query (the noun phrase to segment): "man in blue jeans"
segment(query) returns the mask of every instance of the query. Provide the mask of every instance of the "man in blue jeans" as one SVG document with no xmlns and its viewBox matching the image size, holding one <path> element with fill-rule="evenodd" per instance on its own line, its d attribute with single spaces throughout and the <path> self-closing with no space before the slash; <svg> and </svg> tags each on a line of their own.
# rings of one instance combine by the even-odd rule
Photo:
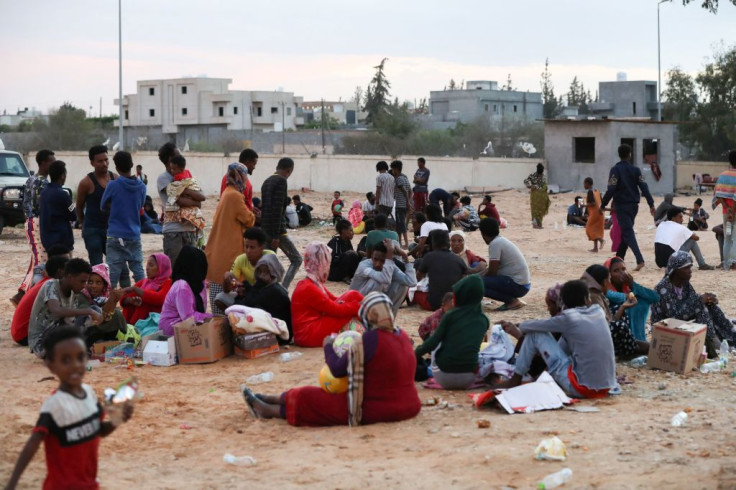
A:
<svg viewBox="0 0 736 490">
<path fill-rule="evenodd" d="M 142 280 L 145 276 L 142 264 L 142 251 L 140 233 L 140 211 L 144 204 L 146 195 L 146 186 L 132 174 L 133 162 L 130 153 L 123 151 L 118 151 L 113 158 L 119 178 L 108 183 L 101 200 L 101 209 L 109 209 L 109 217 L 107 235 L 107 263 L 110 268 L 110 284 L 112 288 L 117 287 L 121 272 L 126 264 L 133 273 L 135 282 Z"/>
<path fill-rule="evenodd" d="M 524 256 L 516 245 L 504 237 L 500 236 L 499 222 L 493 218 L 485 218 L 480 221 L 479 228 L 484 241 L 489 245 L 489 258 L 487 271 L 482 278 L 485 286 L 485 296 L 505 303 L 495 311 L 517 310 L 527 304 L 520 299 L 529 292 L 531 286 L 530 273 Z"/>
</svg>

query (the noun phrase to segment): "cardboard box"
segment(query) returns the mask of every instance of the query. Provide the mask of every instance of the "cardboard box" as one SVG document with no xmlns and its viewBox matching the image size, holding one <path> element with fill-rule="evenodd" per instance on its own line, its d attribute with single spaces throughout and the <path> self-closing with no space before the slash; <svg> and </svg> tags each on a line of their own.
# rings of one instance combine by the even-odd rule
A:
<svg viewBox="0 0 736 490">
<path fill-rule="evenodd" d="M 109 349 L 111 349 L 121 344 L 121 342 L 117 340 L 112 341 L 105 341 L 97 342 L 92 345 L 92 352 L 89 359 L 94 359 L 102 361 L 106 360 L 105 359 L 105 352 Z"/>
<path fill-rule="evenodd" d="M 169 366 L 177 364 L 175 337 L 168 337 L 161 335 L 157 337 L 148 338 L 143 351 L 143 361 L 154 366 Z"/>
<path fill-rule="evenodd" d="M 256 333 L 237 335 L 234 336 L 234 346 L 243 350 L 250 350 L 273 346 L 278 344 L 276 335 L 270 332 L 260 332 Z"/>
<path fill-rule="evenodd" d="M 707 325 L 692 323 L 676 319 L 667 319 L 652 325 L 652 339 L 648 356 L 647 367 L 684 374 L 698 367 L 698 363 L 705 341 Z"/>
<path fill-rule="evenodd" d="M 233 349 L 232 340 L 232 332 L 225 317 L 216 317 L 198 325 L 190 318 L 174 325 L 174 335 L 178 360 L 180 364 L 209 363 L 232 354 Z"/>
<path fill-rule="evenodd" d="M 235 354 L 238 356 L 249 359 L 253 359 L 261 357 L 267 355 L 279 352 L 280 348 L 278 344 L 270 346 L 246 350 L 235 346 Z"/>
</svg>

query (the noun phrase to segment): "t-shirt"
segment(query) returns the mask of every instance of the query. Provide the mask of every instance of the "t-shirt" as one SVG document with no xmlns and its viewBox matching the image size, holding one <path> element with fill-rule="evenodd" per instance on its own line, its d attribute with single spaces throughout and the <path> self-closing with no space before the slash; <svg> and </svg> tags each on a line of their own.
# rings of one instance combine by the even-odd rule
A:
<svg viewBox="0 0 736 490">
<path fill-rule="evenodd" d="M 146 193 L 146 187 L 139 179 L 121 176 L 117 179 L 110 181 L 106 187 L 100 203 L 101 209 L 109 208 L 109 215 L 107 236 L 129 240 L 140 240 L 140 211 L 145 203 Z"/>
<path fill-rule="evenodd" d="M 170 233 L 193 232 L 198 229 L 191 223 L 187 221 L 171 222 L 173 221 L 164 221 L 162 229 L 162 233 Z M 168 197 L 166 191 L 166 189 L 170 183 L 174 182 L 174 177 L 168 172 L 163 172 L 157 179 L 157 188 L 162 204 L 162 208 L 165 207 Z"/>
<path fill-rule="evenodd" d="M 44 283 L 35 300 L 31 312 L 28 336 L 28 345 L 32 352 L 37 352 L 34 348 L 38 347 L 45 331 L 60 320 L 67 325 L 73 325 L 75 317 L 58 318 L 51 314 L 47 303 L 51 300 L 58 300 L 62 308 L 79 309 L 79 295 L 73 292 L 67 297 L 62 294 L 58 279 L 53 279 Z"/>
<path fill-rule="evenodd" d="M 393 207 L 394 203 L 394 193 L 395 179 L 389 172 L 382 172 L 376 178 L 376 185 L 377 189 L 380 189 L 380 196 L 377 204 L 382 206 Z"/>
<path fill-rule="evenodd" d="M 371 202 L 367 200 L 362 204 L 362 209 L 364 213 L 371 213 L 375 211 L 375 205 L 370 203 Z"/>
<path fill-rule="evenodd" d="M 428 185 L 430 173 L 430 170 L 426 168 L 422 169 L 417 169 L 414 175 L 414 178 L 424 179 L 426 178 L 425 184 L 421 185 L 419 184 L 415 185 L 413 191 L 416 192 L 424 193 L 428 192 Z"/>
<path fill-rule="evenodd" d="M 441 223 L 428 221 L 423 223 L 420 229 L 420 237 L 429 237 L 430 232 L 436 230 L 443 230 L 448 231 L 447 225 L 443 222 Z"/>
<path fill-rule="evenodd" d="M 418 271 L 428 275 L 429 288 L 428 300 L 433 309 L 441 308 L 442 298 L 447 292 L 451 292 L 454 285 L 457 282 L 467 273 L 468 268 L 464 262 L 459 257 L 448 250 L 437 250 L 424 255 Z"/>
<path fill-rule="evenodd" d="M 396 204 L 396 208 L 407 208 L 407 200 L 410 190 L 410 184 L 407 177 L 403 173 L 395 178 L 395 193 L 394 193 Z M 404 192 L 400 191 L 403 187 Z"/>
<path fill-rule="evenodd" d="M 256 281 L 255 276 L 255 266 L 252 265 L 245 254 L 240 254 L 235 260 L 232 266 L 231 271 L 239 281 L 243 282 L 243 281 L 247 282 L 251 285 L 254 285 Z M 272 250 L 265 249 L 262 255 L 274 254 Z"/>
<path fill-rule="evenodd" d="M 381 242 L 386 238 L 396 241 L 398 241 L 398 235 L 396 232 L 386 229 L 382 229 L 378 230 L 373 230 L 368 233 L 366 239 L 366 249 L 372 248 L 377 244 Z"/>
<path fill-rule="evenodd" d="M 14 341 L 21 342 L 27 339 L 31 313 L 35 300 L 44 284 L 50 279 L 45 276 L 41 281 L 28 290 L 19 303 L 14 312 L 11 324 L 11 335 Z"/>
<path fill-rule="evenodd" d="M 104 417 L 104 412 L 93 389 L 88 384 L 82 384 L 85 397 L 81 398 L 57 389 L 42 405 L 39 417 L 33 432 L 43 433 L 47 470 L 47 476 L 43 484 L 44 489 L 70 488 L 79 489 L 96 489 L 100 487 L 97 481 L 98 451 L 101 431 L 101 424 Z"/>
<path fill-rule="evenodd" d="M 500 261 L 497 275 L 510 277 L 517 285 L 525 286 L 531 283 L 530 274 L 525 258 L 517 246 L 506 238 L 501 236 L 496 236 L 489 245 L 489 261 Z"/>
</svg>

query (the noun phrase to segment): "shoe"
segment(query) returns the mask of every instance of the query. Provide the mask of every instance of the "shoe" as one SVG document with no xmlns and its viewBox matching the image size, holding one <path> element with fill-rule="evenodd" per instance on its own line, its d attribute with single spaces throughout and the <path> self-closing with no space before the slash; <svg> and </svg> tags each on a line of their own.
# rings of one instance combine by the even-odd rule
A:
<svg viewBox="0 0 736 490">
<path fill-rule="evenodd" d="M 257 419 L 260 418 L 259 414 L 254 410 L 253 403 L 258 399 L 249 388 L 247 388 L 245 384 L 241 384 L 240 389 L 244 400 L 252 416 Z"/>
<path fill-rule="evenodd" d="M 638 264 L 637 265 L 633 270 L 635 271 L 639 271 L 645 267 L 645 263 L 643 262 Z"/>
<path fill-rule="evenodd" d="M 715 268 L 714 266 L 707 264 L 703 264 L 705 265 L 699 266 L 699 270 L 714 270 Z"/>
<path fill-rule="evenodd" d="M 10 302 L 15 306 L 13 307 L 17 307 L 19 303 L 25 294 L 25 292 L 20 290 L 18 290 L 18 291 L 14 296 L 10 298 Z"/>
<path fill-rule="evenodd" d="M 494 310 L 495 311 L 499 312 L 517 310 L 527 305 L 524 301 L 519 300 L 518 303 L 512 306 L 509 306 L 509 304 L 505 304 Z"/>
</svg>

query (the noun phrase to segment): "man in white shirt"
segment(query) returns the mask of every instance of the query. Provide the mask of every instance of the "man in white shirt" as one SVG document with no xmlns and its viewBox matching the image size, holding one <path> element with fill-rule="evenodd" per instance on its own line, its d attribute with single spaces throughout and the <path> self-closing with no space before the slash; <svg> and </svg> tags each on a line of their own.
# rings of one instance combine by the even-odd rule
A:
<svg viewBox="0 0 736 490">
<path fill-rule="evenodd" d="M 667 220 L 660 223 L 657 227 L 655 235 L 655 261 L 659 268 L 666 267 L 670 256 L 676 251 L 680 251 L 691 252 L 695 257 L 700 270 L 713 270 L 714 267 L 706 263 L 697 243 L 699 236 L 682 224 L 683 222 L 683 208 L 678 207 L 674 207 L 667 210 Z"/>
</svg>

